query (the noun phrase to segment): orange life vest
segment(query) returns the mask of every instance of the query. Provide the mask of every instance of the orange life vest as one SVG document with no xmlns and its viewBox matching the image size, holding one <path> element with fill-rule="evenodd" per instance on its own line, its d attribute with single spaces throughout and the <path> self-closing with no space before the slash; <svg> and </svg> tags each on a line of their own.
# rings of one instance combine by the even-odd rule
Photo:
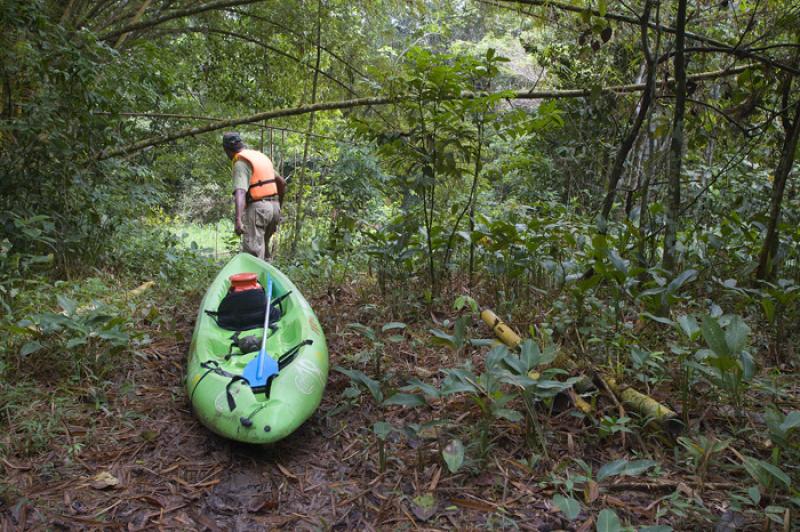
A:
<svg viewBox="0 0 800 532">
<path fill-rule="evenodd" d="M 273 165 L 270 159 L 264 154 L 256 150 L 244 149 L 237 153 L 233 159 L 234 164 L 238 159 L 243 159 L 249 162 L 253 170 L 250 180 L 247 196 L 250 201 L 257 201 L 267 197 L 276 196 L 278 192 Z"/>
</svg>

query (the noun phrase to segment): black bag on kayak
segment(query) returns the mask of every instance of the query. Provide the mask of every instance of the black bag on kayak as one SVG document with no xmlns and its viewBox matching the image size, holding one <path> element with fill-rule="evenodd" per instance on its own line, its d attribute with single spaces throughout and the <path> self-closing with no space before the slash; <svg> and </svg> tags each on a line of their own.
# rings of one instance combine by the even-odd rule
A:
<svg viewBox="0 0 800 532">
<path fill-rule="evenodd" d="M 229 292 L 222 300 L 216 312 L 206 311 L 212 317 L 221 328 L 233 331 L 242 331 L 261 328 L 264 324 L 266 301 L 266 294 L 263 288 Z M 280 317 L 280 311 L 272 305 L 271 309 L 270 322 L 276 322 Z"/>
</svg>

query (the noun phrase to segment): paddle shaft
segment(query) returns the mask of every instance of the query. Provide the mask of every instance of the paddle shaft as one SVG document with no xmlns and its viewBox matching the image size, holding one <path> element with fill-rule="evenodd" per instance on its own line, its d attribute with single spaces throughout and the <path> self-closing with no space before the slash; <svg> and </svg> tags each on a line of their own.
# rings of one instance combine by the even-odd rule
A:
<svg viewBox="0 0 800 532">
<path fill-rule="evenodd" d="M 269 327 L 270 309 L 271 303 L 272 281 L 271 277 L 267 273 L 267 283 L 266 294 L 267 298 L 265 314 L 264 327 L 261 346 L 258 357 L 258 363 L 256 375 L 259 380 L 263 378 L 266 353 L 266 344 Z"/>
</svg>

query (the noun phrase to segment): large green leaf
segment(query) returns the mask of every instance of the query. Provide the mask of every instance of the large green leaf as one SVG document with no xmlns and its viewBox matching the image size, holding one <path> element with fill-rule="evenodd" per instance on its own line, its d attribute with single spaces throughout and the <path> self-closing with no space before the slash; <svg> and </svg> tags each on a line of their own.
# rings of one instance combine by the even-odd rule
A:
<svg viewBox="0 0 800 532">
<path fill-rule="evenodd" d="M 681 315 L 677 321 L 683 333 L 692 341 L 697 339 L 701 332 L 701 330 L 695 318 L 689 315 Z"/>
<path fill-rule="evenodd" d="M 600 513 L 597 519 L 596 528 L 596 532 L 619 532 L 623 530 L 622 524 L 616 513 L 612 510 L 608 509 L 604 509 Z"/>
<path fill-rule="evenodd" d="M 347 376 L 355 383 L 361 384 L 367 388 L 377 403 L 383 403 L 383 395 L 379 383 L 362 372 L 358 370 L 351 370 L 335 365 L 334 370 Z"/>
<path fill-rule="evenodd" d="M 580 502 L 571 497 L 566 497 L 560 494 L 556 494 L 552 500 L 552 503 L 565 515 L 568 520 L 572 521 L 576 519 L 580 513 L 581 507 Z"/>
<path fill-rule="evenodd" d="M 385 440 L 390 433 L 391 433 L 393 429 L 392 425 L 386 422 L 375 422 L 373 425 L 373 431 L 380 440 Z"/>
<path fill-rule="evenodd" d="M 608 463 L 601 467 L 596 476 L 598 482 L 610 477 L 619 475 L 624 476 L 638 476 L 659 463 L 652 460 L 641 460 L 629 461 L 626 459 L 619 459 Z"/>
<path fill-rule="evenodd" d="M 440 394 L 439 390 L 435 387 L 429 384 L 423 382 L 416 378 L 414 378 L 409 381 L 409 384 L 399 389 L 405 392 L 422 391 L 426 395 L 433 398 L 438 398 Z"/>
<path fill-rule="evenodd" d="M 793 411 L 786 415 L 779 427 L 782 432 L 787 432 L 792 429 L 800 427 L 800 411 Z"/>
<path fill-rule="evenodd" d="M 596 475 L 596 480 L 599 482 L 609 477 L 621 474 L 628 462 L 626 459 L 619 459 L 603 465 Z"/>
<path fill-rule="evenodd" d="M 771 476 L 781 482 L 785 487 L 789 488 L 791 485 L 791 479 L 783 470 L 776 466 L 768 462 L 759 460 L 759 464 L 761 468 L 768 472 Z"/>
<path fill-rule="evenodd" d="M 667 317 L 656 316 L 649 312 L 644 312 L 640 314 L 642 316 L 662 324 L 672 326 L 676 323 Z"/>
<path fill-rule="evenodd" d="M 787 488 L 791 486 L 791 480 L 786 473 L 776 466 L 767 462 L 754 458 L 745 456 L 743 464 L 744 468 L 751 476 L 755 480 L 764 487 L 771 485 L 771 480 L 775 479 L 784 484 Z"/>
<path fill-rule="evenodd" d="M 414 394 L 400 393 L 396 393 L 383 401 L 383 405 L 396 405 L 412 407 L 425 406 L 426 402 L 422 396 Z"/>
<path fill-rule="evenodd" d="M 486 357 L 486 360 L 485 364 L 486 368 L 490 370 L 496 368 L 504 359 L 510 355 L 510 352 L 506 346 L 500 345 L 490 350 Z"/>
<path fill-rule="evenodd" d="M 438 329 L 430 329 L 429 331 L 433 336 L 432 343 L 436 345 L 443 345 L 451 348 L 452 349 L 457 349 L 457 344 L 456 337 Z"/>
<path fill-rule="evenodd" d="M 750 331 L 750 329 L 741 317 L 737 315 L 732 317 L 725 331 L 725 341 L 731 354 L 739 353 L 745 348 Z"/>
<path fill-rule="evenodd" d="M 685 283 L 697 276 L 698 270 L 690 269 L 683 272 L 670 282 L 667 288 L 667 293 L 674 293 L 678 291 Z"/>
<path fill-rule="evenodd" d="M 519 412 L 515 410 L 503 408 L 498 408 L 491 411 L 495 418 L 503 418 L 513 422 L 520 422 L 524 419 L 523 415 Z"/>
<path fill-rule="evenodd" d="M 20 351 L 20 356 L 25 357 L 37 352 L 43 348 L 43 345 L 37 341 L 33 340 L 28 342 L 23 345 Z"/>
<path fill-rule="evenodd" d="M 702 333 L 705 340 L 710 349 L 719 357 L 727 357 L 731 354 L 727 343 L 725 339 L 725 334 L 719 325 L 718 321 L 712 317 L 708 316 L 703 320 L 702 327 Z"/>
<path fill-rule="evenodd" d="M 526 366 L 526 371 L 538 366 L 541 356 L 541 352 L 537 343 L 530 339 L 525 339 L 520 345 L 520 358 Z"/>
<path fill-rule="evenodd" d="M 57 297 L 58 305 L 62 308 L 66 315 L 71 316 L 74 314 L 77 308 L 77 302 L 63 295 L 58 295 Z"/>
</svg>

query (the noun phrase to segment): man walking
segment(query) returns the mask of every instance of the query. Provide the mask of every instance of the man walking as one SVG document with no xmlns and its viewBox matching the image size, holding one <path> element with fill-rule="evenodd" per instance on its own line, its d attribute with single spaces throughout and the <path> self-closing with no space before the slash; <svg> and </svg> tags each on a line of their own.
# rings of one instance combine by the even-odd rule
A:
<svg viewBox="0 0 800 532">
<path fill-rule="evenodd" d="M 264 260 L 271 260 L 269 243 L 271 237 L 277 229 L 286 186 L 285 180 L 275 173 L 272 162 L 266 155 L 256 150 L 248 149 L 237 132 L 228 132 L 223 134 L 223 147 L 226 154 L 233 163 L 233 177 L 235 212 L 235 231 L 237 235 L 243 235 L 242 250 Z"/>
</svg>

